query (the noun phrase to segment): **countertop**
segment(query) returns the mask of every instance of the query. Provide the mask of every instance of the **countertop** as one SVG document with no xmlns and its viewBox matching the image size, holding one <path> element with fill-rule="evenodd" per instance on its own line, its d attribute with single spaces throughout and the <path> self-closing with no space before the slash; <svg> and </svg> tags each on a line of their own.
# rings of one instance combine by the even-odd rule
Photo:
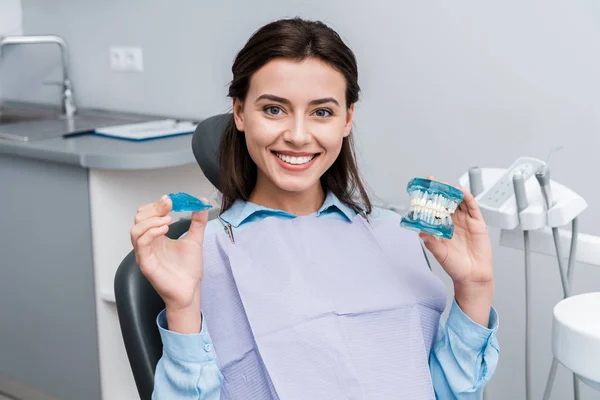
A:
<svg viewBox="0 0 600 400">
<path fill-rule="evenodd" d="M 5 139 L 0 139 L 0 154 L 36 159 L 74 165 L 86 168 L 131 170 L 162 168 L 179 166 L 196 163 L 191 146 L 192 135 L 190 134 L 137 142 L 88 134 L 82 134 L 69 137 L 60 137 L 28 142 Z M 127 114 L 106 111 L 106 115 L 122 116 Z M 142 118 L 153 119 L 166 118 L 163 116 L 142 116 Z"/>
</svg>

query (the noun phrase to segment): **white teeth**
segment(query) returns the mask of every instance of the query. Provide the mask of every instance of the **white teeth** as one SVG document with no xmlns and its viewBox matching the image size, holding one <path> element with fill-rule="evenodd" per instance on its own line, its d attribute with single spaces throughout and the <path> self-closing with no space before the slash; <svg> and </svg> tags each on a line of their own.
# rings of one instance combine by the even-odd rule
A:
<svg viewBox="0 0 600 400">
<path fill-rule="evenodd" d="M 284 161 L 284 162 L 295 165 L 299 165 L 307 163 L 311 161 L 316 155 L 309 156 L 305 156 L 297 157 L 285 155 L 279 153 L 275 153 L 277 157 Z"/>
<path fill-rule="evenodd" d="M 410 209 L 413 214 L 413 219 L 420 219 L 432 225 L 449 225 L 452 221 L 451 214 L 457 209 L 457 202 L 446 199 L 443 195 L 438 194 L 430 195 L 424 191 L 415 191 L 411 192 Z"/>
<path fill-rule="evenodd" d="M 456 209 L 458 205 L 455 201 L 451 201 L 448 207 L 448 211 L 451 213 L 453 213 Z"/>
</svg>

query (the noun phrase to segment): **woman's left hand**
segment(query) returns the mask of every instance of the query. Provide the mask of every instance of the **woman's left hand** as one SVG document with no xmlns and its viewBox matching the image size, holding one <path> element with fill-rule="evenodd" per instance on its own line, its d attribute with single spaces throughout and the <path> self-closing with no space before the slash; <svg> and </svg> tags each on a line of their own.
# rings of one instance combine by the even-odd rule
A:
<svg viewBox="0 0 600 400">
<path fill-rule="evenodd" d="M 457 188 L 464 193 L 464 199 L 452 216 L 455 228 L 453 237 L 449 240 L 444 238 L 437 240 L 431 236 L 424 233 L 419 235 L 423 240 L 427 249 L 431 252 L 439 263 L 452 279 L 455 285 L 460 284 L 485 284 L 493 282 L 493 268 L 491 244 L 487 228 L 480 209 L 472 194 L 461 188 Z M 430 175 L 428 179 L 435 180 Z"/>
<path fill-rule="evenodd" d="M 472 194 L 464 189 L 460 188 L 464 195 L 464 199 L 452 216 L 454 226 L 454 234 L 451 240 L 442 238 L 438 240 L 422 232 L 419 236 L 423 239 L 426 248 L 430 251 L 452 279 L 454 284 L 455 300 L 464 313 L 473 321 L 483 326 L 488 327 L 491 306 L 494 292 L 493 267 L 491 244 L 487 228 L 480 209 Z M 431 175 L 428 179 L 434 179 Z"/>
</svg>

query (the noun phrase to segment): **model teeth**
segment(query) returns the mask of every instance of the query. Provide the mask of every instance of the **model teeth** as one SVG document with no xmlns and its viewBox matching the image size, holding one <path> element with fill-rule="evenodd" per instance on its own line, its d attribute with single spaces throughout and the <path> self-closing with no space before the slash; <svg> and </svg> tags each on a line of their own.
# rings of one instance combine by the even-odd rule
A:
<svg viewBox="0 0 600 400">
<path fill-rule="evenodd" d="M 293 157 L 295 156 L 284 155 L 279 153 L 275 153 L 275 155 L 283 161 L 287 163 L 295 165 L 299 165 L 307 163 L 311 161 L 316 155 L 307 156 Z"/>
<path fill-rule="evenodd" d="M 411 193 L 410 214 L 412 219 L 415 220 L 419 219 L 431 225 L 452 225 L 452 215 L 458 206 L 457 202 L 449 199 L 439 194 L 430 194 L 424 191 L 416 190 Z"/>
</svg>

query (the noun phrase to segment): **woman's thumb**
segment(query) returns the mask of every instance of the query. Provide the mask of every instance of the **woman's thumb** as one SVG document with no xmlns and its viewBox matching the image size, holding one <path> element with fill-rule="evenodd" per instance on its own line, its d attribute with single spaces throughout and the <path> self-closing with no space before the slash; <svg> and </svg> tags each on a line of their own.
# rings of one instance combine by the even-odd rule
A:
<svg viewBox="0 0 600 400">
<path fill-rule="evenodd" d="M 203 241 L 205 228 L 207 223 L 208 217 L 208 210 L 204 210 L 206 211 L 193 212 L 191 218 L 191 222 L 190 227 L 186 236 L 190 239 L 195 241 L 201 244 Z"/>
</svg>

